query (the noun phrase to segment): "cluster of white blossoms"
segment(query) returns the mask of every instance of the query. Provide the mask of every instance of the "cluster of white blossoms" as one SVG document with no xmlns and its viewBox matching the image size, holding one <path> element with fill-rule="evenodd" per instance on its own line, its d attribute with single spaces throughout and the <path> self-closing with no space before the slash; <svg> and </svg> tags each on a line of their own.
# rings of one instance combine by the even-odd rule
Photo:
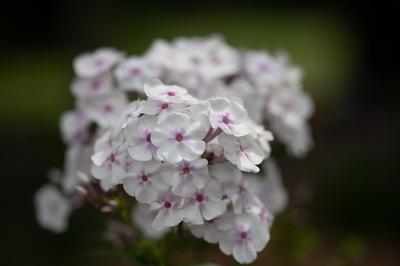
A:
<svg viewBox="0 0 400 266">
<path fill-rule="evenodd" d="M 280 179 L 280 173 L 270 155 L 272 135 L 285 144 L 289 153 L 298 157 L 302 156 L 313 146 L 308 122 L 313 110 L 312 101 L 301 88 L 302 74 L 299 68 L 291 65 L 284 54 L 271 55 L 265 52 L 240 51 L 230 47 L 218 35 L 205 38 L 179 38 L 170 43 L 158 39 L 143 56 L 127 56 L 122 52 L 107 47 L 78 56 L 73 63 L 76 78 L 71 85 L 71 92 L 77 98 L 74 110 L 62 114 L 60 125 L 63 139 L 67 146 L 64 169 L 51 177 L 51 183 L 40 189 L 35 197 L 39 225 L 55 232 L 66 231 L 68 217 L 74 208 L 87 204 L 106 212 L 115 212 L 121 192 L 132 201 L 130 212 L 131 219 L 144 236 L 157 239 L 179 224 L 183 224 L 193 235 L 211 243 L 217 243 L 224 254 L 232 255 L 240 263 L 251 263 L 267 243 L 274 216 L 284 209 L 287 203 L 287 195 Z M 120 233 L 110 232 L 113 238 Z"/>
<path fill-rule="evenodd" d="M 258 172 L 260 163 L 270 155 L 270 148 L 268 142 L 272 140 L 272 134 L 261 127 L 257 128 L 259 134 L 251 133 L 254 126 L 241 104 L 235 100 L 222 97 L 215 97 L 202 101 L 191 96 L 184 88 L 173 85 L 165 85 L 157 79 L 144 84 L 144 91 L 148 99 L 135 101 L 123 113 L 116 123 L 96 141 L 92 161 L 91 174 L 110 188 L 121 184 L 125 192 L 136 199 L 152 217 L 149 228 L 144 232 L 155 230 L 164 232 L 182 222 L 188 225 L 195 236 L 202 237 L 208 242 L 218 243 L 222 252 L 233 255 L 238 262 L 248 263 L 256 259 L 256 254 L 264 248 L 269 239 L 269 231 L 272 215 L 265 205 L 249 187 L 241 172 Z"/>
</svg>

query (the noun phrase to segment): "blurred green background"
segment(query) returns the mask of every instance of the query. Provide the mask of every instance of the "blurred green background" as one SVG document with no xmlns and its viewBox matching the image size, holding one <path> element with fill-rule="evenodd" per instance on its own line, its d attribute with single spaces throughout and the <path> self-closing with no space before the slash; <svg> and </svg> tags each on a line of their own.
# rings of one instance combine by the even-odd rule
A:
<svg viewBox="0 0 400 266">
<path fill-rule="evenodd" d="M 78 53 L 104 46 L 116 47 L 130 54 L 142 54 L 155 38 L 173 39 L 178 36 L 201 36 L 217 33 L 224 35 L 228 43 L 236 47 L 274 51 L 284 49 L 291 54 L 293 62 L 302 66 L 306 73 L 304 87 L 316 101 L 316 112 L 312 120 L 316 146 L 306 159 L 300 160 L 288 157 L 279 146 L 275 154 L 284 174 L 284 181 L 290 192 L 290 205 L 287 211 L 276 220 L 270 244 L 255 265 L 400 265 L 400 257 L 398 253 L 400 185 L 398 158 L 398 78 L 391 57 L 397 46 L 388 39 L 392 16 L 385 15 L 391 8 L 387 6 L 381 13 L 374 5 L 362 10 L 349 4 L 287 1 L 245 1 L 241 2 L 205 1 L 182 2 L 178 1 L 72 1 L 31 1 L 6 3 L 1 9 L 0 78 L 0 136 L 2 140 L 1 159 L 3 180 L 1 198 L 5 206 L 1 215 L 0 264 L 6 265 L 126 265 L 111 259 L 98 259 L 90 254 L 95 247 L 104 244 L 100 234 L 102 216 L 89 209 L 80 210 L 72 216 L 69 231 L 64 235 L 56 236 L 39 228 L 35 222 L 32 198 L 36 189 L 46 182 L 46 173 L 50 167 L 62 167 L 64 148 L 59 136 L 58 119 L 61 112 L 73 108 L 73 99 L 69 91 L 69 83 L 73 77 L 71 62 Z M 205 258 L 228 266 L 232 261 L 214 251 L 207 256 L 200 250 L 189 258 Z"/>
</svg>

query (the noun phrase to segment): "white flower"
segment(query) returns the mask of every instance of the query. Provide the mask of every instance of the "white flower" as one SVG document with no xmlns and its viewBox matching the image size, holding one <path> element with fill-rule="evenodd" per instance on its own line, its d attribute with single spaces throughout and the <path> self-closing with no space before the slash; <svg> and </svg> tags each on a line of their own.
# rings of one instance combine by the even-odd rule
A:
<svg viewBox="0 0 400 266">
<path fill-rule="evenodd" d="M 95 178 L 102 180 L 105 179 L 110 180 L 110 184 L 117 184 L 122 178 L 125 174 L 125 165 L 127 158 L 125 145 L 122 145 L 124 140 L 122 133 L 116 136 L 112 136 L 111 131 L 108 131 L 99 139 L 96 142 L 94 150 L 94 154 L 92 155 L 91 159 L 93 163 L 92 165 L 91 172 Z"/>
<path fill-rule="evenodd" d="M 205 70 L 205 76 L 209 79 L 215 79 L 224 77 L 235 74 L 239 71 L 240 60 L 239 53 L 235 50 L 227 45 L 221 37 L 216 37 L 213 45 L 209 50 L 206 61 Z"/>
<path fill-rule="evenodd" d="M 269 142 L 270 142 L 274 139 L 272 133 L 264 128 L 264 126 L 257 124 L 250 120 L 247 123 L 249 128 L 253 129 L 252 130 L 250 134 L 256 139 L 259 145 L 262 149 L 264 152 L 266 157 L 268 157 L 271 151 L 271 148 Z"/>
<path fill-rule="evenodd" d="M 198 159 L 191 162 L 185 161 L 180 162 L 175 165 L 171 166 L 162 174 L 164 179 L 166 183 L 172 186 L 172 192 L 178 195 L 183 196 L 187 196 L 193 193 L 198 189 L 204 188 L 205 183 L 208 181 L 209 177 L 208 173 L 207 160 L 203 159 Z"/>
<path fill-rule="evenodd" d="M 156 240 L 162 238 L 169 230 L 169 228 L 165 228 L 161 230 L 155 230 L 152 226 L 152 222 L 155 217 L 157 213 L 155 211 L 151 211 L 148 205 L 144 204 L 137 203 L 134 207 L 131 212 L 131 218 L 133 221 L 138 227 L 145 237 Z"/>
<path fill-rule="evenodd" d="M 198 238 L 202 238 L 206 241 L 213 244 L 218 243 L 219 239 L 223 234 L 223 230 L 222 232 L 221 227 L 223 228 L 225 221 L 221 221 L 224 219 L 225 214 L 223 214 L 223 215 L 217 218 L 209 220 L 210 221 L 204 221 L 204 224 L 198 225 L 190 225 L 189 229 L 190 229 L 191 233 Z"/>
<path fill-rule="evenodd" d="M 193 70 L 189 70 L 185 69 L 187 70 L 182 70 L 175 72 L 171 72 L 168 78 L 167 82 L 173 84 L 177 84 L 186 88 L 188 88 L 189 92 L 193 95 L 199 97 L 205 93 L 206 89 L 207 82 L 203 76 L 199 71 Z"/>
<path fill-rule="evenodd" d="M 249 117 L 254 121 L 258 123 L 263 123 L 264 110 L 265 102 L 263 97 L 260 97 L 260 94 L 253 84 L 251 84 L 249 80 L 242 78 L 237 78 L 229 84 L 227 84 L 222 81 L 212 83 L 208 89 L 207 87 L 208 96 L 211 97 L 216 95 L 228 98 L 232 98 L 233 97 L 241 103 L 246 109 Z"/>
<path fill-rule="evenodd" d="M 268 103 L 267 108 L 269 114 L 275 116 L 279 117 L 284 123 L 290 126 L 295 126 L 304 122 L 309 119 L 313 112 L 313 105 L 311 99 L 307 94 L 302 91 L 298 90 L 275 90 L 272 94 L 268 99 Z"/>
<path fill-rule="evenodd" d="M 168 227 L 172 227 L 177 225 L 181 222 L 183 218 L 182 211 L 183 202 L 182 198 L 175 195 L 169 191 L 168 191 L 163 194 L 159 196 L 158 200 L 150 205 L 150 210 L 155 212 L 155 216 L 152 222 L 152 227 L 156 230 L 162 230 Z"/>
<path fill-rule="evenodd" d="M 71 211 L 71 206 L 68 200 L 57 188 L 49 184 L 44 186 L 37 191 L 35 195 L 34 201 L 36 209 L 36 217 L 38 222 L 42 227 L 52 231 L 56 233 L 60 233 L 65 231 L 67 227 L 68 218 Z"/>
<path fill-rule="evenodd" d="M 94 99 L 83 100 L 78 104 L 86 110 L 89 118 L 97 123 L 102 127 L 109 127 L 115 123 L 120 117 L 121 113 L 126 107 L 128 103 L 126 95 L 116 91 L 111 94 Z"/>
<path fill-rule="evenodd" d="M 284 79 L 284 75 L 285 71 L 284 67 L 283 62 L 265 52 L 249 52 L 245 54 L 244 63 L 244 69 L 246 73 L 250 76 L 250 78 L 257 82 L 260 82 L 264 85 L 268 86 L 268 88 L 279 85 Z"/>
<path fill-rule="evenodd" d="M 254 214 L 258 216 L 258 217 L 267 229 L 270 230 L 273 224 L 275 217 L 273 214 L 266 206 L 262 204 L 257 204 L 259 205 L 253 205 L 249 210 L 249 212 Z"/>
<path fill-rule="evenodd" d="M 227 159 L 233 164 L 237 166 L 241 170 L 247 172 L 259 172 L 259 169 L 256 165 L 260 164 L 265 158 L 264 152 L 255 139 L 248 135 L 241 137 L 237 138 L 226 134 L 222 134 L 217 137 L 219 142 L 224 148 L 224 154 Z"/>
<path fill-rule="evenodd" d="M 200 121 L 203 126 L 208 128 L 210 127 L 209 116 L 209 106 L 207 102 L 208 101 L 200 101 L 194 104 L 191 104 L 188 110 L 188 113 L 194 120 L 199 121 Z"/>
<path fill-rule="evenodd" d="M 202 140 L 207 133 L 208 129 L 203 127 L 200 122 L 191 120 L 189 115 L 181 113 L 171 113 L 166 116 L 154 129 L 151 135 L 151 140 L 154 145 L 157 146 L 157 156 L 162 160 L 164 160 L 170 163 L 176 163 L 183 160 L 192 161 L 200 157 L 205 150 L 205 142 Z"/>
<path fill-rule="evenodd" d="M 126 109 L 122 113 L 121 117 L 120 117 L 118 122 L 115 125 L 113 129 L 114 129 L 112 134 L 114 135 L 118 134 L 124 129 L 141 114 L 141 105 L 142 101 L 138 100 L 131 102 Z"/>
<path fill-rule="evenodd" d="M 311 130 L 308 124 L 304 123 L 299 124 L 295 126 L 292 126 L 284 123 L 280 120 L 274 120 L 271 124 L 273 130 L 278 139 L 286 145 L 286 148 L 289 154 L 298 158 L 303 158 L 307 153 L 307 152 L 313 148 L 314 144 L 312 137 Z"/>
<path fill-rule="evenodd" d="M 161 68 L 150 62 L 146 58 L 134 57 L 130 57 L 124 61 L 116 68 L 114 72 L 120 86 L 124 90 L 131 91 L 133 90 L 143 94 L 143 85 L 148 81 L 155 78 L 159 78 L 161 75 Z"/>
<path fill-rule="evenodd" d="M 234 192 L 235 194 L 237 185 L 242 183 L 242 172 L 236 167 L 227 161 L 226 163 L 220 164 L 211 165 L 209 168 L 210 176 L 215 178 L 217 179 L 219 184 L 223 191 L 223 198 L 226 199 L 230 199 L 230 198 Z"/>
<path fill-rule="evenodd" d="M 87 145 L 75 145 L 68 147 L 65 154 L 64 171 L 64 175 L 61 181 L 62 189 L 67 193 L 71 193 L 75 191 L 75 187 L 83 181 L 78 177 L 78 173 L 82 173 L 88 175 L 90 174 L 91 164 L 91 156 L 93 152 L 93 144 L 89 144 Z"/>
<path fill-rule="evenodd" d="M 218 180 L 219 185 L 220 185 L 224 192 L 224 198 L 228 199 L 231 203 L 233 208 L 234 213 L 240 214 L 248 210 L 255 205 L 259 205 L 259 200 L 253 190 L 250 190 L 247 182 L 245 178 L 243 178 L 242 172 L 228 162 L 227 163 L 214 165 L 210 167 L 210 175 Z"/>
<path fill-rule="evenodd" d="M 151 141 L 151 137 L 153 129 L 157 122 L 157 116 L 144 115 L 136 119 L 131 122 L 124 131 L 126 139 L 129 145 L 128 148 L 128 152 L 131 157 L 132 158 L 139 161 L 147 161 L 151 160 L 156 150 L 156 148 Z"/>
<path fill-rule="evenodd" d="M 215 244 L 219 242 L 222 236 L 224 236 L 225 231 L 232 229 L 232 222 L 236 217 L 231 211 L 226 211 L 220 216 L 214 219 L 204 221 L 204 224 L 196 225 L 190 224 L 189 229 L 194 236 L 198 238 L 202 238 L 207 242 Z"/>
<path fill-rule="evenodd" d="M 86 53 L 82 54 L 75 58 L 73 64 L 75 72 L 78 77 L 85 78 L 92 78 L 97 76 L 108 71 L 117 63 L 121 61 L 123 57 L 122 53 L 114 49 L 110 48 L 100 48 L 91 53 Z"/>
<path fill-rule="evenodd" d="M 240 263 L 251 263 L 257 258 L 257 252 L 261 251 L 266 245 L 269 240 L 269 232 L 260 219 L 255 214 L 247 213 L 235 217 L 235 218 L 232 222 L 232 228 L 224 233 L 219 242 L 219 247 L 222 252 L 227 255 L 233 254 L 233 258 Z"/>
<path fill-rule="evenodd" d="M 288 194 L 284 186 L 282 181 L 281 174 L 275 161 L 271 158 L 263 163 L 264 174 L 263 178 L 253 175 L 244 177 L 244 178 L 249 186 L 249 188 L 261 201 L 268 209 L 273 214 L 277 214 L 283 211 L 286 207 L 288 203 Z"/>
<path fill-rule="evenodd" d="M 109 219 L 106 224 L 106 229 L 104 234 L 105 238 L 109 241 L 115 246 L 121 248 L 125 247 L 131 243 L 133 239 L 134 235 L 134 233 L 131 226 L 128 224 L 118 220 Z"/>
<path fill-rule="evenodd" d="M 94 98 L 105 95 L 111 92 L 114 88 L 111 74 L 107 73 L 102 75 L 95 77 L 91 79 L 77 79 L 72 83 L 71 90 L 74 95 L 79 98 Z"/>
<path fill-rule="evenodd" d="M 163 102 L 172 103 L 193 103 L 197 100 L 189 94 L 186 89 L 175 85 L 165 85 L 159 80 L 156 79 L 148 82 L 144 85 L 144 91 L 149 98 L 155 100 Z"/>
<path fill-rule="evenodd" d="M 87 139 L 89 134 L 88 133 L 89 120 L 86 114 L 82 109 L 77 109 L 79 110 L 65 112 L 61 115 L 60 122 L 60 127 L 63 139 L 66 143 L 73 144 L 77 144 L 81 143 Z"/>
<path fill-rule="evenodd" d="M 176 38 L 173 44 L 174 53 L 180 55 L 174 57 L 180 59 L 178 67 L 172 67 L 172 72 L 190 72 L 197 75 L 200 79 L 201 78 L 206 82 L 232 75 L 239 70 L 240 59 L 239 54 L 237 51 L 227 45 L 221 37 L 215 35 L 210 37 L 200 38 Z"/>
<path fill-rule="evenodd" d="M 164 118 L 166 114 L 173 112 L 180 112 L 186 107 L 182 104 L 177 104 L 149 99 L 147 100 L 142 102 L 141 105 L 141 110 L 143 114 L 148 114 L 153 115 L 160 114 L 160 118 Z"/>
<path fill-rule="evenodd" d="M 184 214 L 185 220 L 189 221 L 192 224 L 203 224 L 205 220 L 210 220 L 215 218 L 221 215 L 225 211 L 226 207 L 226 203 L 222 199 L 223 194 L 221 189 L 217 182 L 213 180 L 211 180 L 204 189 L 200 189 L 194 192 L 186 201 L 184 209 Z"/>
<path fill-rule="evenodd" d="M 139 202 L 144 203 L 151 203 L 157 200 L 160 194 L 168 188 L 165 183 L 161 180 L 160 172 L 162 165 L 160 162 L 156 161 L 143 162 L 135 161 L 131 161 L 128 167 L 126 176 L 122 180 L 123 187 L 126 192 L 130 195 L 136 198 Z"/>
<path fill-rule="evenodd" d="M 157 39 L 152 44 L 147 52 L 145 56 L 153 63 L 160 65 L 164 68 L 170 69 L 180 68 L 182 64 L 183 58 L 182 54 L 177 52 L 177 50 L 168 43 L 166 41 Z"/>
<path fill-rule="evenodd" d="M 213 128 L 220 128 L 227 134 L 235 136 L 243 136 L 249 133 L 249 129 L 245 123 L 248 118 L 246 110 L 237 102 L 233 100 L 229 100 L 226 98 L 220 97 L 216 97 L 208 100 L 210 108 L 210 123 Z"/>
</svg>

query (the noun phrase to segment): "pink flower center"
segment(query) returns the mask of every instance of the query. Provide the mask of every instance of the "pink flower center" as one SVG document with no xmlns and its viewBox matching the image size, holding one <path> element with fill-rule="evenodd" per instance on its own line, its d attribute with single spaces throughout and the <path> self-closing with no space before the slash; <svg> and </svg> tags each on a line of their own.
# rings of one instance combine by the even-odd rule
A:
<svg viewBox="0 0 400 266">
<path fill-rule="evenodd" d="M 202 202 L 204 200 L 204 196 L 202 194 L 198 194 L 196 197 L 196 199 L 198 202 Z"/>
<path fill-rule="evenodd" d="M 239 194 L 242 194 L 246 192 L 246 190 L 245 186 L 242 185 L 244 184 L 240 184 L 238 188 L 239 192 L 238 190 Z"/>
<path fill-rule="evenodd" d="M 188 167 L 184 167 L 183 170 L 182 169 L 184 175 L 187 176 L 190 174 L 190 168 Z"/>
<path fill-rule="evenodd" d="M 167 94 L 169 96 L 175 96 L 176 94 L 176 93 L 172 91 L 168 91 Z"/>
<path fill-rule="evenodd" d="M 104 107 L 104 111 L 107 113 L 111 113 L 113 110 L 114 109 L 112 105 L 108 104 L 107 103 Z"/>
<path fill-rule="evenodd" d="M 263 73 L 265 73 L 269 71 L 270 69 L 269 65 L 266 63 L 262 63 L 264 64 L 260 64 L 259 67 L 259 71 Z"/>
<path fill-rule="evenodd" d="M 164 109 L 168 109 L 169 105 L 168 103 L 164 103 L 161 105 L 161 109 L 166 110 Z"/>
<path fill-rule="evenodd" d="M 217 56 L 213 56 L 212 58 L 212 62 L 216 65 L 220 65 L 221 63 L 221 59 Z"/>
<path fill-rule="evenodd" d="M 104 65 L 105 61 L 101 58 L 97 58 L 94 62 L 94 65 L 97 67 L 102 67 Z"/>
<path fill-rule="evenodd" d="M 140 69 L 136 68 L 132 68 L 130 71 L 130 75 L 132 76 L 136 76 L 140 74 L 141 70 L 140 72 Z"/>
<path fill-rule="evenodd" d="M 168 209 L 171 208 L 172 204 L 168 201 L 167 200 L 164 204 L 164 207 Z"/>
<path fill-rule="evenodd" d="M 247 232 L 242 231 L 241 233 L 240 231 L 240 238 L 242 239 L 246 239 L 247 237 Z"/>
<path fill-rule="evenodd" d="M 116 161 L 116 157 L 114 153 L 113 152 L 110 156 L 110 159 L 111 163 L 115 163 Z"/>
<path fill-rule="evenodd" d="M 230 124 L 231 122 L 231 121 L 227 115 L 223 116 L 223 119 L 222 120 L 224 124 Z"/>
<path fill-rule="evenodd" d="M 177 133 L 175 137 L 176 141 L 181 142 L 183 141 L 184 137 L 181 133 L 178 133 L 178 135 Z"/>
<path fill-rule="evenodd" d="M 96 79 L 97 80 L 93 80 L 90 85 L 90 89 L 95 90 L 99 89 L 101 84 L 100 80 Z"/>
<path fill-rule="evenodd" d="M 149 133 L 146 138 L 146 141 L 149 143 L 151 143 L 151 134 Z"/>
<path fill-rule="evenodd" d="M 146 182 L 148 181 L 149 177 L 147 175 L 143 175 L 142 178 L 143 181 Z"/>
</svg>

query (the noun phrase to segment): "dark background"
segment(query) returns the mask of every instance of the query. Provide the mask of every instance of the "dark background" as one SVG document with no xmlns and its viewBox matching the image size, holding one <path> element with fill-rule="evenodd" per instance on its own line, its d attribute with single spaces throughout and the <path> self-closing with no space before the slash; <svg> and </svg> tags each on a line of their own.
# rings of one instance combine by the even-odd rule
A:
<svg viewBox="0 0 400 266">
<path fill-rule="evenodd" d="M 289 209 L 276 220 L 270 245 L 257 262 L 260 265 L 400 265 L 399 247 L 400 203 L 399 150 L 399 70 L 397 56 L 399 47 L 394 40 L 399 33 L 395 8 L 382 1 L 374 4 L 366 2 L 355 5 L 332 2 L 264 1 L 223 2 L 211 1 L 152 1 L 148 3 L 136 1 L 73 1 L 18 1 L 3 3 L 0 12 L 0 102 L 1 176 L 3 180 L 0 199 L 3 204 L 0 218 L 0 265 L 87 265 L 116 262 L 94 258 L 89 252 L 101 242 L 101 216 L 89 209 L 80 210 L 71 217 L 70 228 L 67 233 L 59 236 L 40 229 L 35 222 L 32 198 L 36 189 L 46 182 L 46 173 L 50 167 L 62 167 L 64 146 L 60 139 L 58 128 L 58 118 L 61 112 L 73 108 L 73 99 L 68 90 L 68 85 L 73 76 L 70 62 L 78 53 L 104 46 L 112 46 L 132 54 L 142 54 L 156 37 L 170 39 L 180 35 L 193 36 L 220 32 L 232 46 L 256 49 L 287 49 L 295 63 L 303 65 L 306 74 L 305 88 L 316 100 L 316 111 L 312 123 L 316 146 L 305 160 L 290 158 L 278 147 L 276 154 L 291 196 Z M 228 264 L 232 261 L 212 257 L 208 260 Z"/>
</svg>

